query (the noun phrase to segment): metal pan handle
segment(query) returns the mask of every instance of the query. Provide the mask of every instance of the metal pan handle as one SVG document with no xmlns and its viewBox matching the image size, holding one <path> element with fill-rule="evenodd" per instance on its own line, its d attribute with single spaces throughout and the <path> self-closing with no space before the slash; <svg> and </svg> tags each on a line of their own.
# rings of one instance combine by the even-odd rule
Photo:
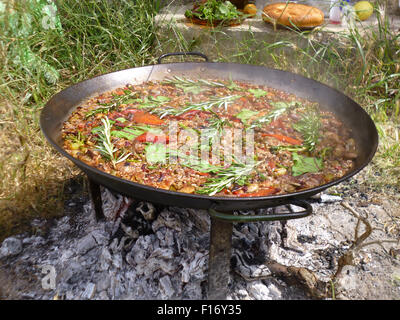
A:
<svg viewBox="0 0 400 320">
<path fill-rule="evenodd" d="M 252 222 L 267 221 L 284 220 L 302 218 L 312 214 L 313 210 L 311 205 L 308 202 L 300 200 L 296 200 L 286 204 L 287 206 L 290 204 L 301 207 L 306 210 L 304 210 L 297 212 L 291 212 L 275 214 L 259 215 L 237 215 L 229 214 L 218 212 L 213 209 L 208 210 L 210 217 L 232 223 L 239 222 Z"/>
<path fill-rule="evenodd" d="M 206 63 L 207 62 L 209 61 L 208 57 L 204 54 L 199 52 L 175 52 L 171 53 L 167 53 L 160 56 L 157 61 L 158 64 L 161 64 L 162 59 L 163 59 L 170 56 L 188 56 L 190 55 L 195 56 L 199 56 L 205 59 Z"/>
</svg>

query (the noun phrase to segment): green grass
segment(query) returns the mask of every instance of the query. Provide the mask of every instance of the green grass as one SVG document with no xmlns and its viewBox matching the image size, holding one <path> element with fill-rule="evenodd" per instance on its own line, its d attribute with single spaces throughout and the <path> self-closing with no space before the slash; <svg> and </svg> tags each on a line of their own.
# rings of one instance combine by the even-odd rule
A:
<svg viewBox="0 0 400 320">
<path fill-rule="evenodd" d="M 62 214 L 64 187 L 65 181 L 78 175 L 79 171 L 50 147 L 41 133 L 38 121 L 41 109 L 51 96 L 74 83 L 108 72 L 155 63 L 152 53 L 155 31 L 154 16 L 158 9 L 158 1 L 101 1 L 89 0 L 85 1 L 65 0 L 57 1 L 60 25 L 50 28 L 43 28 L 42 7 L 34 6 L 35 1 L 2 2 L 7 3 L 5 14 L 0 15 L 0 241 L 8 235 L 28 229 L 30 221 L 34 218 L 46 218 Z"/>
<path fill-rule="evenodd" d="M 26 229 L 32 219 L 36 217 L 49 217 L 62 214 L 65 181 L 80 174 L 78 170 L 49 146 L 40 131 L 38 121 L 40 110 L 53 94 L 75 83 L 108 72 L 155 63 L 158 56 L 168 51 L 187 51 L 199 49 L 199 45 L 203 45 L 206 37 L 200 36 L 187 39 L 179 30 L 174 23 L 170 23 L 166 31 L 160 36 L 154 18 L 159 6 L 156 1 L 132 1 L 58 0 L 59 25 L 52 29 L 43 29 L 43 13 L 21 1 L 8 2 L 7 15 L 0 18 L 0 240 L 9 235 Z M 316 32 L 292 32 L 290 37 L 267 42 L 251 36 L 242 41 L 232 41 L 222 27 L 210 31 L 209 44 L 210 52 L 205 52 L 215 62 L 234 62 L 261 65 L 293 72 L 310 77 L 339 89 L 354 99 L 366 109 L 377 124 L 381 138 L 378 153 L 365 173 L 365 185 L 374 190 L 380 190 L 384 186 L 397 194 L 400 188 L 400 143 L 399 139 L 400 111 L 400 34 L 391 28 L 390 23 L 377 8 L 378 27 L 372 30 L 364 30 L 361 26 L 349 33 L 332 34 L 329 41 L 322 41 Z M 32 19 L 26 24 L 27 14 Z"/>
</svg>

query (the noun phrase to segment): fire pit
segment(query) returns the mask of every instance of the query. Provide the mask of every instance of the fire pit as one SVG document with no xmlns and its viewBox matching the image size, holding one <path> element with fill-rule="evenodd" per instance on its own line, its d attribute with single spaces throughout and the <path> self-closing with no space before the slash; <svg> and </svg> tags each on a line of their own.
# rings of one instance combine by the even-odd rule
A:
<svg viewBox="0 0 400 320">
<path fill-rule="evenodd" d="M 351 99 L 334 89 L 315 81 L 292 73 L 255 66 L 226 63 L 209 63 L 207 57 L 199 53 L 175 53 L 161 56 L 158 65 L 129 69 L 105 75 L 79 83 L 55 95 L 47 104 L 41 113 L 41 127 L 44 134 L 54 148 L 72 161 L 87 174 L 90 182 L 90 192 L 98 220 L 103 218 L 101 202 L 100 184 L 130 198 L 172 206 L 192 208 L 207 209 L 211 218 L 211 229 L 209 267 L 209 299 L 226 298 L 231 250 L 232 223 L 295 219 L 305 217 L 312 213 L 312 207 L 304 200 L 352 176 L 361 170 L 371 161 L 378 144 L 378 134 L 373 122 L 365 111 Z M 230 79 L 265 85 L 292 93 L 300 97 L 316 101 L 332 112 L 352 130 L 358 151 L 358 157 L 352 170 L 341 178 L 311 189 L 280 195 L 246 198 L 237 198 L 217 197 L 183 193 L 158 189 L 118 178 L 94 168 L 71 156 L 62 148 L 61 137 L 62 124 L 79 103 L 94 94 L 112 90 L 128 83 L 137 84 L 151 80 L 160 80 L 173 76 L 196 78 L 203 77 Z M 237 210 L 277 207 L 284 204 L 289 208 L 287 212 L 266 215 L 244 216 L 232 214 Z M 203 57 L 207 62 L 173 63 L 161 64 L 161 60 L 171 55 L 195 55 Z M 294 205 L 304 209 L 300 211 L 293 211 L 289 205 Z"/>
</svg>

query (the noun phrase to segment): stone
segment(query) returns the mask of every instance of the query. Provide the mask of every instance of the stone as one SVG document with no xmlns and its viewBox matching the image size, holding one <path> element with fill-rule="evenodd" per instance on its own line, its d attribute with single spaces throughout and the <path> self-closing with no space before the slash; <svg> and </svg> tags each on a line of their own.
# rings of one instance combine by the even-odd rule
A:
<svg viewBox="0 0 400 320">
<path fill-rule="evenodd" d="M 321 203 L 325 203 L 332 202 L 342 201 L 342 197 L 338 196 L 331 195 L 325 194 L 321 194 L 320 201 Z"/>
<path fill-rule="evenodd" d="M 11 256 L 15 256 L 22 252 L 23 246 L 22 242 L 21 240 L 14 237 L 9 237 L 4 240 L 0 249 L 0 258 L 5 257 Z"/>
</svg>

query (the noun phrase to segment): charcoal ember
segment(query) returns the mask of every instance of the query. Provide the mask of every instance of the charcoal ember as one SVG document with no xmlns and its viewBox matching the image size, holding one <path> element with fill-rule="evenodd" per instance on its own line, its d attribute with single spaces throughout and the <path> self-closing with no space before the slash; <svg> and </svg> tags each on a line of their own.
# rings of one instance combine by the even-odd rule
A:
<svg viewBox="0 0 400 320">
<path fill-rule="evenodd" d="M 208 289 L 208 266 L 210 239 L 210 220 L 207 210 L 155 206 L 154 216 L 147 220 L 142 213 L 136 210 L 140 204 L 110 192 L 105 200 L 110 219 L 96 222 L 90 201 L 80 206 L 68 206 L 67 216 L 51 221 L 40 221 L 34 235 L 18 235 L 14 237 L 22 242 L 22 251 L 17 247 L 18 254 L 3 256 L 0 271 L 0 298 L 31 299 L 92 299 L 96 300 L 119 299 L 207 299 Z M 326 288 L 334 276 L 336 297 L 342 299 L 379 298 L 400 299 L 397 283 L 393 278 L 399 274 L 397 251 L 398 226 L 392 216 L 396 217 L 396 203 L 358 207 L 356 198 L 351 205 L 359 214 L 354 214 L 343 208 L 340 202 L 312 202 L 314 214 L 306 218 L 283 221 L 233 224 L 231 271 L 228 299 L 241 299 L 270 300 L 324 298 L 330 297 Z M 47 275 L 41 272 L 55 268 L 55 289 L 43 289 L 41 280 Z M 246 214 L 269 214 L 303 209 L 292 207 L 282 206 L 275 209 L 246 210 Z M 149 210 L 143 203 L 141 210 Z M 360 250 L 356 246 L 357 242 L 361 243 Z M 365 234 L 365 241 L 359 240 Z"/>
<path fill-rule="evenodd" d="M 0 248 L 0 258 L 4 257 L 13 256 L 17 255 L 21 253 L 23 249 L 23 244 L 21 240 L 17 238 L 13 237 L 9 237 L 4 240 Z"/>
<path fill-rule="evenodd" d="M 115 223 L 113 235 L 116 237 L 121 238 L 124 236 L 133 239 L 137 239 L 139 236 L 153 233 L 151 226 L 151 221 L 147 221 L 143 216 L 143 215 L 136 210 L 135 204 L 133 204 L 127 210 L 122 218 L 118 219 Z"/>
<path fill-rule="evenodd" d="M 77 244 L 77 253 L 81 255 L 83 255 L 87 253 L 90 250 L 97 246 L 97 243 L 95 239 L 92 235 L 93 234 L 89 234 L 81 239 L 79 241 Z"/>
<path fill-rule="evenodd" d="M 207 211 L 208 210 L 200 210 L 192 209 L 188 208 L 190 209 L 186 209 L 186 212 L 189 220 L 193 222 L 194 226 L 196 227 L 199 232 L 204 233 L 209 232 L 210 228 L 210 217 Z"/>
<path fill-rule="evenodd" d="M 87 300 L 92 299 L 96 291 L 96 285 L 93 283 L 88 283 L 83 293 L 82 294 L 81 299 Z"/>
<path fill-rule="evenodd" d="M 138 212 L 143 216 L 145 220 L 150 221 L 154 220 L 156 216 L 156 210 L 153 204 L 152 204 L 148 202 L 140 202 L 136 210 Z"/>
<path fill-rule="evenodd" d="M 156 220 L 152 223 L 152 228 L 155 233 L 159 228 L 164 227 L 180 232 L 182 231 L 182 224 L 181 220 L 179 216 L 173 212 L 167 210 L 163 210 L 158 216 Z"/>
<path fill-rule="evenodd" d="M 208 262 L 208 255 L 205 253 L 198 252 L 191 256 L 185 258 L 187 259 L 182 259 L 181 263 L 182 267 L 181 274 L 181 279 L 183 283 L 188 283 L 192 281 L 204 280 L 206 276 L 207 272 Z"/>
<path fill-rule="evenodd" d="M 162 299 L 169 299 L 173 298 L 175 293 L 175 289 L 174 289 L 170 278 L 167 274 L 159 279 L 159 283 L 160 291 Z"/>
<path fill-rule="evenodd" d="M 96 282 L 96 290 L 98 293 L 108 290 L 111 284 L 111 278 L 108 272 L 103 272 L 99 274 L 98 279 Z"/>
<path fill-rule="evenodd" d="M 109 249 L 107 247 L 103 247 L 99 258 L 99 264 L 100 270 L 101 270 L 105 271 L 109 269 L 111 264 L 112 264 L 112 256 Z"/>
<path fill-rule="evenodd" d="M 119 210 L 123 204 L 124 200 L 125 201 L 123 196 L 119 195 L 115 195 L 110 191 L 106 188 L 101 187 L 101 194 L 103 205 L 103 213 L 107 220 L 115 220 L 119 211 Z"/>
</svg>

